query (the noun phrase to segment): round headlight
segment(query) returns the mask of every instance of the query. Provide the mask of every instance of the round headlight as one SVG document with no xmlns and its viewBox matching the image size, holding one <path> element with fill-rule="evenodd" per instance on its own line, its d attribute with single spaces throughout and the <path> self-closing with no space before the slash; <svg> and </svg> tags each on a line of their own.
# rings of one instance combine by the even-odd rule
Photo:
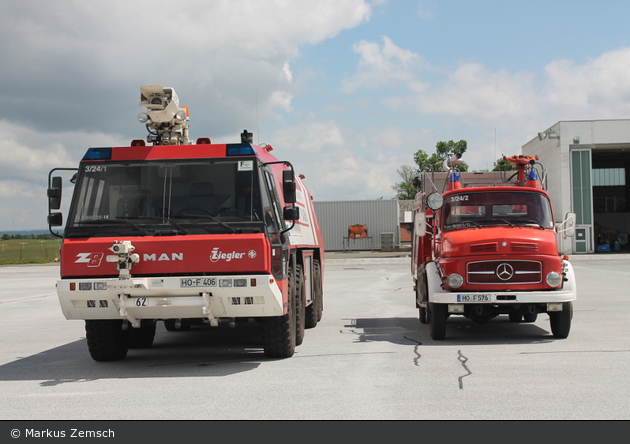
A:
<svg viewBox="0 0 630 444">
<path fill-rule="evenodd" d="M 551 287 L 558 287 L 562 282 L 562 276 L 557 273 L 558 272 L 552 271 L 547 275 L 546 280 L 547 284 Z"/>
<path fill-rule="evenodd" d="M 147 113 L 141 113 L 138 115 L 138 119 L 140 123 L 144 123 L 148 121 L 149 121 L 149 117 Z"/>
<path fill-rule="evenodd" d="M 448 278 L 447 282 L 449 287 L 454 288 L 459 288 L 463 283 L 463 277 L 456 273 L 452 273 Z"/>
</svg>

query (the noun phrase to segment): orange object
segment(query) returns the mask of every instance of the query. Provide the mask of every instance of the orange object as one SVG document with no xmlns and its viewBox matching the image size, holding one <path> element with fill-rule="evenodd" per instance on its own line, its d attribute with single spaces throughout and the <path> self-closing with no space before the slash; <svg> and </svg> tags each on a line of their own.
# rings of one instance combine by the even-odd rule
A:
<svg viewBox="0 0 630 444">
<path fill-rule="evenodd" d="M 351 238 L 367 238 L 367 228 L 369 228 L 365 225 L 357 224 L 348 227 L 348 237 Z"/>
</svg>

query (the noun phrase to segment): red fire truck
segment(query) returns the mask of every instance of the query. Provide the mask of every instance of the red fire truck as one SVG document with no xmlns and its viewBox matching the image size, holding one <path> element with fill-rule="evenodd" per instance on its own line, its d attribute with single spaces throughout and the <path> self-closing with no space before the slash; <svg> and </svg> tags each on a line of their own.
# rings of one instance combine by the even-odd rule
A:
<svg viewBox="0 0 630 444">
<path fill-rule="evenodd" d="M 180 106 L 175 90 L 160 85 L 142 86 L 140 105 L 147 111 L 138 116 L 150 132 L 146 140 L 134 140 L 129 147 L 89 148 L 77 168 L 54 168 L 48 176 L 49 228 L 63 226 L 61 207 L 62 176 L 52 174 L 59 170 L 77 170 L 72 179 L 74 189 L 63 234 L 57 291 L 62 311 L 66 319 L 84 319 L 89 352 L 95 361 L 123 360 L 130 348 L 147 347 L 153 343 L 157 321 L 163 321 L 168 330 L 186 329 L 195 324 L 235 326 L 252 320 L 260 322 L 264 353 L 271 357 L 290 357 L 303 339 L 305 329 L 315 327 L 322 317 L 324 258 L 323 242 L 310 194 L 290 163 L 273 157 L 271 145 L 255 146 L 250 132 L 242 132 L 240 143 L 214 144 L 207 138 L 199 138 L 193 144 L 188 136 L 188 109 Z"/>
<path fill-rule="evenodd" d="M 546 191 L 546 172 L 536 157 L 518 155 L 503 160 L 512 163 L 513 171 L 473 173 L 455 171 L 461 156 L 455 155 L 444 161 L 444 172 L 422 172 L 417 179 L 418 192 L 415 199 L 411 273 L 414 280 L 415 297 L 421 323 L 429 325 L 431 337 L 436 340 L 445 339 L 448 317 L 458 314 L 481 324 L 499 315 L 508 315 L 513 322 L 535 322 L 539 313 L 548 313 L 553 337 L 566 338 L 569 334 L 573 312 L 572 303 L 576 298 L 576 282 L 572 266 L 567 257 L 558 252 L 556 236 L 573 236 L 576 214 L 568 213 L 562 223 L 556 224 L 550 197 Z"/>
</svg>

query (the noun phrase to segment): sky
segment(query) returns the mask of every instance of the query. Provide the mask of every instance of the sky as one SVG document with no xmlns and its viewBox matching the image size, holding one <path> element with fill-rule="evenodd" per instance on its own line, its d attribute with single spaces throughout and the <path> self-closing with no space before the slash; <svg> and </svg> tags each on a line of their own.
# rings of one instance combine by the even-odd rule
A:
<svg viewBox="0 0 630 444">
<path fill-rule="evenodd" d="M 273 145 L 275 157 L 292 163 L 317 201 L 390 199 L 396 196 L 392 186 L 401 180 L 397 171 L 403 165 L 414 166 L 413 154 L 421 149 L 432 155 L 438 142 L 466 140 L 469 147 L 463 158 L 472 170 L 489 169 L 498 157 L 521 153 L 521 147 L 560 120 L 630 119 L 630 2 L 624 0 L 323 0 L 189 0 L 182 2 L 157 0 L 0 0 L 0 231 L 46 229 L 48 172 L 55 167 L 76 167 L 88 147 L 128 146 L 133 139 L 146 139 L 146 128 L 138 122 L 140 86 L 157 84 L 176 89 L 181 104 L 190 108 L 190 138 L 208 137 L 215 143 L 239 142 L 243 129 L 254 133 L 254 143 Z"/>
</svg>

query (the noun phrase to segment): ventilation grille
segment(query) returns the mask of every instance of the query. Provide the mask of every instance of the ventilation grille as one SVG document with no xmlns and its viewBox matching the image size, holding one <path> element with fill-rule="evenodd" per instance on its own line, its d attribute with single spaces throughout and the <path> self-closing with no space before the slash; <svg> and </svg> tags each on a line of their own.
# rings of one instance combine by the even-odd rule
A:
<svg viewBox="0 0 630 444">
<path fill-rule="evenodd" d="M 495 241 L 495 243 L 491 243 L 481 244 L 471 245 L 470 249 L 471 253 L 493 252 L 497 252 L 498 250 L 498 245 Z"/>
<path fill-rule="evenodd" d="M 538 244 L 536 243 L 529 243 L 515 242 L 511 244 L 512 250 L 512 251 L 519 252 L 537 252 L 538 250 Z"/>
</svg>

